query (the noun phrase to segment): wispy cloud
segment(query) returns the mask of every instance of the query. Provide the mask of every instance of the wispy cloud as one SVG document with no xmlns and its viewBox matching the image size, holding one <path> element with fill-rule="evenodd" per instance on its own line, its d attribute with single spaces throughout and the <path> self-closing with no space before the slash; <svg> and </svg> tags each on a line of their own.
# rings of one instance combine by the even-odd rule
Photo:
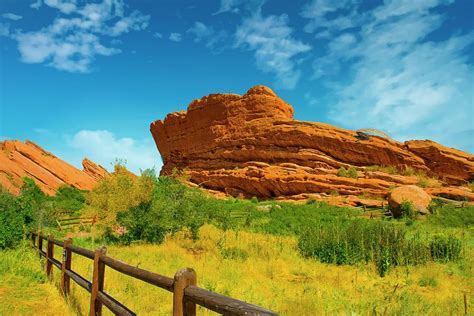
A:
<svg viewBox="0 0 474 316">
<path fill-rule="evenodd" d="M 212 48 L 216 46 L 216 44 L 224 40 L 227 36 L 227 31 L 223 30 L 216 32 L 212 26 L 208 26 L 200 21 L 196 21 L 192 27 L 187 30 L 187 33 L 194 35 L 194 41 L 198 43 L 201 42 L 205 43 L 206 47 Z"/>
<path fill-rule="evenodd" d="M 300 71 L 297 69 L 295 57 L 302 53 L 308 52 L 312 47 L 296 39 L 292 36 L 293 30 L 288 24 L 289 20 L 286 14 L 278 16 L 274 15 L 262 16 L 261 12 L 256 12 L 250 17 L 243 19 L 242 23 L 238 26 L 235 35 L 235 46 L 240 47 L 254 51 L 257 67 L 265 72 L 275 73 L 277 80 L 277 86 L 284 89 L 293 89 L 296 85 L 300 76 Z"/>
<path fill-rule="evenodd" d="M 169 38 L 169 40 L 176 42 L 180 42 L 182 39 L 182 34 L 180 33 L 170 33 Z"/>
<path fill-rule="evenodd" d="M 163 37 L 162 33 L 156 32 L 153 34 L 153 37 L 161 39 L 162 37 L 163 39 Z"/>
<path fill-rule="evenodd" d="M 80 7 L 75 0 L 66 1 L 58 0 L 45 0 L 44 4 L 52 8 L 58 9 L 64 16 L 58 17 L 49 25 L 37 31 L 24 32 L 20 31 L 9 35 L 17 41 L 22 61 L 26 63 L 44 63 L 57 69 L 72 72 L 85 73 L 90 71 L 93 62 L 97 56 L 109 56 L 120 53 L 120 49 L 105 46 L 102 42 L 102 37 L 116 37 L 131 31 L 138 31 L 144 29 L 148 26 L 149 16 L 144 15 L 137 11 L 133 11 L 129 15 L 125 15 L 125 5 L 123 1 L 117 0 L 106 0 L 96 3 L 89 3 Z M 39 7 L 41 3 L 35 3 Z"/>
<path fill-rule="evenodd" d="M 254 12 L 260 9 L 261 7 L 265 2 L 265 0 L 221 0 L 219 10 L 213 14 L 215 15 L 227 12 L 232 13 L 237 13 L 241 12 L 242 8 L 251 12 Z"/>
<path fill-rule="evenodd" d="M 2 14 L 2 16 L 3 18 L 15 21 L 22 19 L 23 17 L 19 15 L 17 15 L 13 13 L 6 13 Z"/>
<path fill-rule="evenodd" d="M 36 0 L 36 1 L 30 4 L 30 7 L 34 9 L 38 9 L 40 8 L 42 4 L 42 0 Z"/>
<path fill-rule="evenodd" d="M 474 34 L 456 35 L 436 41 L 429 38 L 430 34 L 442 26 L 445 18 L 439 10 L 430 10 L 452 2 L 439 0 L 409 2 L 403 1 L 391 1 L 377 7 L 371 11 L 359 14 L 358 6 L 347 2 L 337 2 L 333 7 L 329 1 L 316 0 L 311 3 L 315 5 L 306 7 L 303 16 L 311 19 L 305 30 L 317 33 L 329 32 L 331 37 L 326 47 L 326 56 L 316 57 L 313 64 L 315 75 L 333 88 L 331 92 L 335 97 L 335 105 L 329 114 L 335 122 L 351 128 L 372 127 L 381 129 L 402 140 L 410 138 L 431 138 L 451 146 L 474 152 L 474 143 L 467 144 L 464 138 L 459 140 L 459 135 L 468 135 L 474 140 L 473 125 L 473 107 L 474 93 L 472 86 L 474 71 L 473 65 L 469 63 L 467 52 L 474 42 Z M 354 16 L 349 24 L 342 23 L 346 15 Z M 354 27 L 358 31 L 348 30 L 348 26 Z M 316 6 L 322 3 L 328 6 Z"/>
<path fill-rule="evenodd" d="M 136 173 L 147 168 L 151 168 L 155 167 L 158 172 L 162 165 L 159 153 L 151 140 L 139 140 L 128 137 L 119 138 L 111 132 L 106 130 L 81 130 L 71 137 L 68 138 L 68 145 L 78 160 L 86 157 L 110 170 L 113 164 L 117 159 L 126 161 L 127 168 Z"/>
<path fill-rule="evenodd" d="M 10 34 L 10 24 L 8 23 L 0 23 L 0 36 L 8 37 Z"/>
</svg>

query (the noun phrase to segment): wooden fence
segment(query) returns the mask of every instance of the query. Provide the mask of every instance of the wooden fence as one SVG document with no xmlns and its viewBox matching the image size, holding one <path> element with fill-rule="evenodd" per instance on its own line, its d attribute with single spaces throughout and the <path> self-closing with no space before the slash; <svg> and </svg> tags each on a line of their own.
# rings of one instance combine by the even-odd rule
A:
<svg viewBox="0 0 474 316">
<path fill-rule="evenodd" d="M 59 230 L 67 229 L 72 228 L 78 226 L 82 226 L 82 227 L 94 225 L 97 220 L 96 217 L 87 217 L 83 216 L 85 217 L 70 217 L 57 219 L 56 222 L 58 226 Z"/>
<path fill-rule="evenodd" d="M 104 291 L 105 273 L 105 266 L 173 293 L 173 316 L 196 316 L 196 304 L 224 315 L 277 315 L 276 313 L 261 307 L 215 293 L 197 286 L 196 273 L 191 267 L 178 270 L 173 278 L 160 275 L 153 272 L 134 267 L 106 255 L 106 248 L 102 247 L 94 251 L 73 245 L 72 238 L 62 241 L 54 239 L 51 235 L 47 237 L 40 233 L 31 233 L 33 245 L 38 251 L 40 257 L 46 257 L 46 274 L 51 279 L 53 265 L 61 271 L 60 290 L 66 297 L 70 291 L 70 283 L 71 279 L 91 294 L 89 316 L 102 315 L 102 304 L 116 315 L 137 315 Z M 92 283 L 71 269 L 72 253 L 93 260 L 93 272 Z M 62 260 L 60 261 L 54 258 L 54 249 L 55 245 L 63 248 Z M 43 240 L 47 240 L 46 251 L 43 250 Z"/>
</svg>

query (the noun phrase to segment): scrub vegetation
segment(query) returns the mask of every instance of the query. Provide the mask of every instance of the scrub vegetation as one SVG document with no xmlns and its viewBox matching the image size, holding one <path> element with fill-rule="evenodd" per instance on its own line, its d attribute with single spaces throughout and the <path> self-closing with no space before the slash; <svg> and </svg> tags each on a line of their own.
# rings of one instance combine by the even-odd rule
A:
<svg viewBox="0 0 474 316">
<path fill-rule="evenodd" d="M 24 276 L 24 283 L 48 293 L 60 277 L 57 269 L 52 282 L 46 281 L 39 261 L 24 241 L 26 232 L 39 228 L 62 239 L 66 234 L 73 237 L 74 244 L 92 249 L 106 244 L 108 254 L 129 264 L 170 276 L 182 267 L 191 266 L 197 271 L 199 285 L 213 291 L 272 309 L 282 314 L 426 314 L 439 315 L 464 313 L 464 293 L 470 301 L 473 292 L 472 249 L 474 245 L 474 206 L 457 207 L 436 200 L 430 207 L 432 214 L 421 220 L 408 216 L 398 219 L 383 216 L 368 219 L 362 209 L 337 207 L 315 201 L 305 204 L 233 199 L 216 199 L 171 177 L 156 177 L 153 170 L 145 170 L 138 178 L 119 165 L 115 173 L 105 179 L 91 192 L 82 192 L 65 186 L 53 197 L 44 196 L 31 180 L 26 179 L 20 197 L 14 197 L 4 191 L 0 193 L 0 247 L 4 249 L 0 254 L 3 258 L 0 272 L 6 281 Z M 107 269 L 105 285 L 106 290 L 137 313 L 145 315 L 170 314 L 172 299 L 169 293 Z M 88 231 L 58 232 L 53 225 L 55 218 L 64 214 L 97 216 L 100 222 Z M 88 312 L 89 294 L 72 282 L 73 286 L 68 312 L 82 314 Z M 73 269 L 86 277 L 91 276 L 92 262 L 76 255 L 73 259 Z M 0 286 L 0 299 L 12 291 L 8 282 Z M 10 310 L 20 315 L 25 312 L 2 306 L 1 314 Z M 23 262 L 27 265 L 27 273 L 21 267 Z M 59 247 L 55 256 L 61 257 Z M 200 309 L 201 314 L 211 314 Z"/>
</svg>

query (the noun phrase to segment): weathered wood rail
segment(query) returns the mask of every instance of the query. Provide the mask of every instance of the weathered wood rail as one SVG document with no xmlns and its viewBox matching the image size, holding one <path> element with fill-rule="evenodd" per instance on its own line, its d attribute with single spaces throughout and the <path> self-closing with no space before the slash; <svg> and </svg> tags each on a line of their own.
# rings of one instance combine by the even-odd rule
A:
<svg viewBox="0 0 474 316">
<path fill-rule="evenodd" d="M 91 226 L 95 224 L 97 220 L 96 217 L 78 216 L 80 217 L 70 217 L 57 219 L 56 222 L 58 226 L 59 230 L 67 229 L 79 226 L 85 227 L 86 226 Z"/>
<path fill-rule="evenodd" d="M 196 274 L 194 270 L 190 268 L 179 269 L 172 278 L 149 271 L 134 267 L 106 255 L 106 247 L 101 247 L 94 251 L 73 245 L 72 238 L 62 241 L 54 239 L 52 235 L 46 236 L 40 233 L 31 233 L 31 239 L 40 256 L 46 258 L 46 272 L 48 277 L 52 279 L 52 269 L 55 265 L 61 272 L 60 289 L 65 296 L 69 295 L 71 279 L 91 294 L 89 316 L 98 316 L 102 314 L 102 306 L 104 305 L 116 315 L 136 315 L 135 313 L 116 300 L 104 290 L 105 270 L 106 266 L 119 272 L 163 289 L 173 293 L 173 316 L 196 316 L 196 304 L 224 315 L 277 315 L 276 313 L 261 307 L 215 293 L 197 286 Z M 93 276 L 91 282 L 71 269 L 72 253 L 93 260 Z M 54 246 L 62 247 L 63 253 L 61 262 L 54 258 Z M 46 251 L 43 250 L 43 240 L 47 240 Z"/>
</svg>

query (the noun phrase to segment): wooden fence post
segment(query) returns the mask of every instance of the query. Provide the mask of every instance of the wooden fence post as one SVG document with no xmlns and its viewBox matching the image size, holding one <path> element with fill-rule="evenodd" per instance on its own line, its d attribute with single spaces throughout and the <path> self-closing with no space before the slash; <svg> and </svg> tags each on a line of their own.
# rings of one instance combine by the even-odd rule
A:
<svg viewBox="0 0 474 316">
<path fill-rule="evenodd" d="M 38 235 L 38 249 L 40 250 L 39 253 L 39 258 L 41 258 L 42 243 L 43 241 L 41 232 L 39 232 Z"/>
<path fill-rule="evenodd" d="M 97 298 L 98 292 L 103 290 L 104 281 L 105 263 L 101 262 L 101 258 L 106 255 L 106 249 L 107 248 L 103 247 L 96 250 L 94 256 L 93 276 L 92 281 L 91 297 L 90 306 L 90 311 L 89 316 L 102 316 L 102 304 Z"/>
<path fill-rule="evenodd" d="M 32 234 L 31 232 L 31 237 L 33 245 L 34 248 L 36 244 L 36 236 L 34 232 Z"/>
<path fill-rule="evenodd" d="M 51 235 L 48 236 L 47 247 L 47 252 L 46 271 L 47 277 L 51 279 L 52 275 L 52 263 L 49 259 L 54 257 L 54 249 L 53 236 Z"/>
<path fill-rule="evenodd" d="M 177 271 L 174 277 L 173 292 L 173 316 L 196 316 L 196 304 L 192 302 L 185 300 L 184 290 L 187 286 L 192 285 L 196 285 L 197 281 L 196 272 L 191 268 L 184 268 Z"/>
<path fill-rule="evenodd" d="M 71 238 L 64 240 L 63 253 L 61 271 L 61 281 L 60 286 L 63 294 L 66 296 L 69 294 L 70 288 L 70 278 L 65 272 L 66 270 L 70 270 L 71 268 L 72 253 L 71 250 L 67 249 L 67 245 L 68 246 L 72 244 L 72 240 Z"/>
</svg>

